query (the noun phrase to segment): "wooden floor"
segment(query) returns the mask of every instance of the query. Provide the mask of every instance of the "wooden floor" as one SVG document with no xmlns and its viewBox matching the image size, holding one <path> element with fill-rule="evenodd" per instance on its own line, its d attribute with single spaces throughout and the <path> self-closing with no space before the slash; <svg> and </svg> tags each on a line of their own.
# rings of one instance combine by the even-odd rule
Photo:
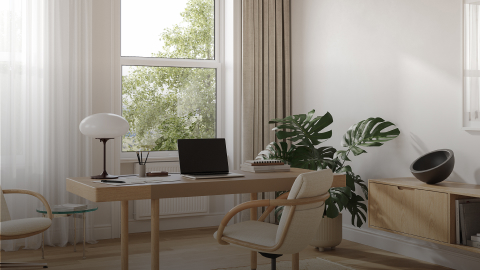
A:
<svg viewBox="0 0 480 270">
<path fill-rule="evenodd" d="M 160 269 L 165 270 L 206 270 L 249 265 L 249 251 L 233 246 L 221 246 L 213 238 L 214 228 L 192 230 L 164 231 L 160 233 Z M 103 240 L 94 245 L 87 245 L 87 260 L 82 260 L 82 250 L 81 245 L 77 246 L 77 253 L 73 252 L 72 246 L 62 248 L 56 247 L 46 247 L 46 260 L 41 260 L 41 250 L 22 250 L 15 252 L 1 252 L 1 262 L 47 262 L 50 270 L 97 270 L 120 269 L 120 239 Z M 343 240 L 336 250 L 332 251 L 319 252 L 310 246 L 300 253 L 300 259 L 320 257 L 332 261 L 357 269 L 367 269 L 371 270 L 380 269 L 429 269 L 442 270 L 447 268 L 413 259 L 349 241 Z M 150 269 L 150 234 L 145 232 L 140 234 L 130 234 L 130 269 Z M 267 264 L 269 260 L 259 256 L 258 260 L 259 264 Z M 280 261 L 292 259 L 290 255 L 286 255 L 277 259 Z"/>
</svg>

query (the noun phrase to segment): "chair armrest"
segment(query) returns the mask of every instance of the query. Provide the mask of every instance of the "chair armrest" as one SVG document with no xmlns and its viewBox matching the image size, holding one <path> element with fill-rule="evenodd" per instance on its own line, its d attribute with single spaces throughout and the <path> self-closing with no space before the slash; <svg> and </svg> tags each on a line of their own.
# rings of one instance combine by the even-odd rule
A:
<svg viewBox="0 0 480 270">
<path fill-rule="evenodd" d="M 257 220 L 263 222 L 266 218 L 276 207 L 277 206 L 269 206 L 264 212 L 260 218 Z M 286 199 L 288 197 L 289 193 L 290 192 L 287 192 L 277 197 L 276 199 Z"/>
<path fill-rule="evenodd" d="M 33 196 L 37 198 L 42 202 L 45 207 L 46 211 L 47 209 L 48 218 L 53 219 L 53 215 L 50 207 L 48 203 L 44 197 L 40 194 L 32 191 L 27 190 L 15 189 L 11 189 L 7 190 L 3 190 L 3 193 L 6 194 L 15 194 L 13 193 L 20 194 L 25 194 Z"/>
<path fill-rule="evenodd" d="M 270 205 L 270 200 L 255 200 L 253 201 L 249 201 L 238 205 L 231 209 L 224 217 L 221 222 L 217 231 L 217 240 L 220 244 L 224 245 L 228 245 L 228 243 L 220 239 L 223 237 L 223 232 L 229 221 L 238 213 L 244 210 L 251 208 L 261 207 Z"/>
<path fill-rule="evenodd" d="M 222 220 L 220 225 L 217 231 L 217 240 L 220 244 L 224 245 L 228 245 L 228 243 L 220 239 L 223 237 L 223 232 L 228 223 L 234 215 L 243 210 L 251 208 L 267 206 L 272 207 L 284 205 L 287 206 L 292 206 L 310 204 L 319 202 L 324 201 L 330 197 L 330 195 L 328 192 L 324 194 L 319 196 L 297 199 L 286 199 L 264 200 L 260 200 L 250 201 L 240 204 L 233 208 L 226 214 Z M 279 196 L 279 198 L 283 198 L 288 197 L 288 193 L 284 196 Z M 263 220 L 258 219 L 262 222 Z"/>
</svg>

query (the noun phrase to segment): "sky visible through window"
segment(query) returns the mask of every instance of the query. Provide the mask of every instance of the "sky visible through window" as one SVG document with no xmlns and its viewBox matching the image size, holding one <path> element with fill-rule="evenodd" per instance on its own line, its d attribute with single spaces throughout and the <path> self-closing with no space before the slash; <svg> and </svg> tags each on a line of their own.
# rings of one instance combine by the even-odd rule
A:
<svg viewBox="0 0 480 270">
<path fill-rule="evenodd" d="M 160 40 L 160 35 L 164 30 L 182 22 L 181 12 L 185 10 L 188 0 L 121 0 L 121 56 L 130 56 L 151 57 L 152 53 L 157 53 L 162 50 L 163 43 Z"/>
</svg>

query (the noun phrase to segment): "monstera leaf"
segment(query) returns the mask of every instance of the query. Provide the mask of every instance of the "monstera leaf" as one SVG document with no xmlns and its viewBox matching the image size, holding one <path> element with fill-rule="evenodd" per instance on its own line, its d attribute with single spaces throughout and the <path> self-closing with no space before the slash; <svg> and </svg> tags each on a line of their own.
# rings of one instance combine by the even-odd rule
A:
<svg viewBox="0 0 480 270">
<path fill-rule="evenodd" d="M 362 147 L 382 146 L 386 142 L 396 138 L 400 133 L 399 128 L 392 128 L 396 126 L 392 122 L 386 121 L 379 117 L 374 118 L 369 118 L 351 126 L 343 137 L 341 144 L 344 147 L 348 147 L 348 150 L 344 151 L 338 151 L 336 157 L 349 161 L 347 156 L 350 151 L 356 156 L 366 152 Z"/>
<path fill-rule="evenodd" d="M 333 157 L 336 150 L 335 148 L 327 146 L 328 147 L 310 148 L 304 146 L 300 146 L 295 148 L 295 152 L 294 150 L 293 153 L 291 165 L 294 167 L 308 169 L 312 170 L 323 169 L 331 166 Z"/>
<path fill-rule="evenodd" d="M 294 153 L 296 150 L 296 146 L 292 145 L 289 147 L 288 143 L 284 142 L 272 142 L 267 146 L 265 150 L 261 151 L 258 155 L 257 158 L 259 157 L 263 159 L 268 159 L 281 160 L 287 163 L 291 164 L 294 158 Z"/>
<path fill-rule="evenodd" d="M 351 161 L 348 156 L 351 152 L 356 156 L 366 152 L 363 147 L 377 147 L 397 137 L 400 133 L 393 123 L 386 121 L 381 118 L 369 118 L 351 126 L 343 137 L 341 145 L 348 149 L 336 151 L 334 147 L 320 147 L 319 145 L 332 136 L 332 131 L 322 131 L 334 121 L 331 115 L 328 111 L 325 115 L 314 117 L 315 109 L 308 113 L 290 116 L 283 119 L 273 119 L 269 123 L 280 124 L 274 129 L 277 139 L 284 141 L 271 143 L 259 156 L 265 159 L 279 159 L 289 163 L 294 167 L 315 170 L 329 168 L 336 173 L 346 173 L 346 187 L 329 188 L 330 197 L 325 202 L 324 216 L 331 218 L 337 217 L 342 210 L 348 210 L 352 216 L 352 225 L 360 227 L 365 223 L 367 208 L 363 197 L 355 193 L 356 187 L 360 187 L 366 199 L 368 199 L 368 187 L 359 175 L 354 174 L 350 165 L 345 165 L 345 161 Z M 281 218 L 284 206 L 279 206 L 274 210 L 277 221 Z M 283 192 L 277 192 L 277 197 Z M 286 139 L 292 143 L 286 143 Z"/>
<path fill-rule="evenodd" d="M 318 145 L 332 136 L 332 131 L 321 132 L 322 130 L 330 125 L 333 121 L 332 115 L 328 112 L 323 116 L 314 117 L 315 110 L 312 110 L 306 114 L 293 115 L 282 119 L 274 119 L 268 122 L 271 124 L 281 124 L 272 129 L 275 131 L 276 135 L 279 140 L 287 139 L 297 146 L 305 146 L 310 148 L 314 148 Z"/>
</svg>

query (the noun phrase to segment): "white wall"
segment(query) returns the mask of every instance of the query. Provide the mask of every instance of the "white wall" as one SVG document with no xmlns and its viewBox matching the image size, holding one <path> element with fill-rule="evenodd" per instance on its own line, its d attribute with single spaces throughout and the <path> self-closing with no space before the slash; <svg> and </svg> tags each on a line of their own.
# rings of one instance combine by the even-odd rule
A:
<svg viewBox="0 0 480 270">
<path fill-rule="evenodd" d="M 420 155 L 439 148 L 448 148 L 454 151 L 456 160 L 455 169 L 449 180 L 476 184 L 480 184 L 480 133 L 462 130 L 462 0 L 293 0 L 292 5 L 292 65 L 293 113 L 304 113 L 313 108 L 319 114 L 331 112 L 335 121 L 332 125 L 333 135 L 328 144 L 340 149 L 340 140 L 349 126 L 368 117 L 379 116 L 396 124 L 401 131 L 401 136 L 379 148 L 368 148 L 368 153 L 353 159 L 352 168 L 365 179 L 410 176 L 409 165 Z M 368 229 L 365 224 L 361 232 L 346 227 L 344 231 L 347 237 L 396 252 L 461 269 L 469 269 L 464 262 L 453 263 L 459 253 L 454 249 L 447 252 L 444 247 Z M 421 249 L 415 254 L 415 249 L 404 243 L 411 243 L 415 246 L 429 247 L 427 256 Z M 384 239 L 377 241 L 380 237 L 394 237 L 393 243 Z M 347 227 L 351 219 L 345 217 L 344 223 Z M 439 251 L 431 251 L 432 246 Z"/>
</svg>

